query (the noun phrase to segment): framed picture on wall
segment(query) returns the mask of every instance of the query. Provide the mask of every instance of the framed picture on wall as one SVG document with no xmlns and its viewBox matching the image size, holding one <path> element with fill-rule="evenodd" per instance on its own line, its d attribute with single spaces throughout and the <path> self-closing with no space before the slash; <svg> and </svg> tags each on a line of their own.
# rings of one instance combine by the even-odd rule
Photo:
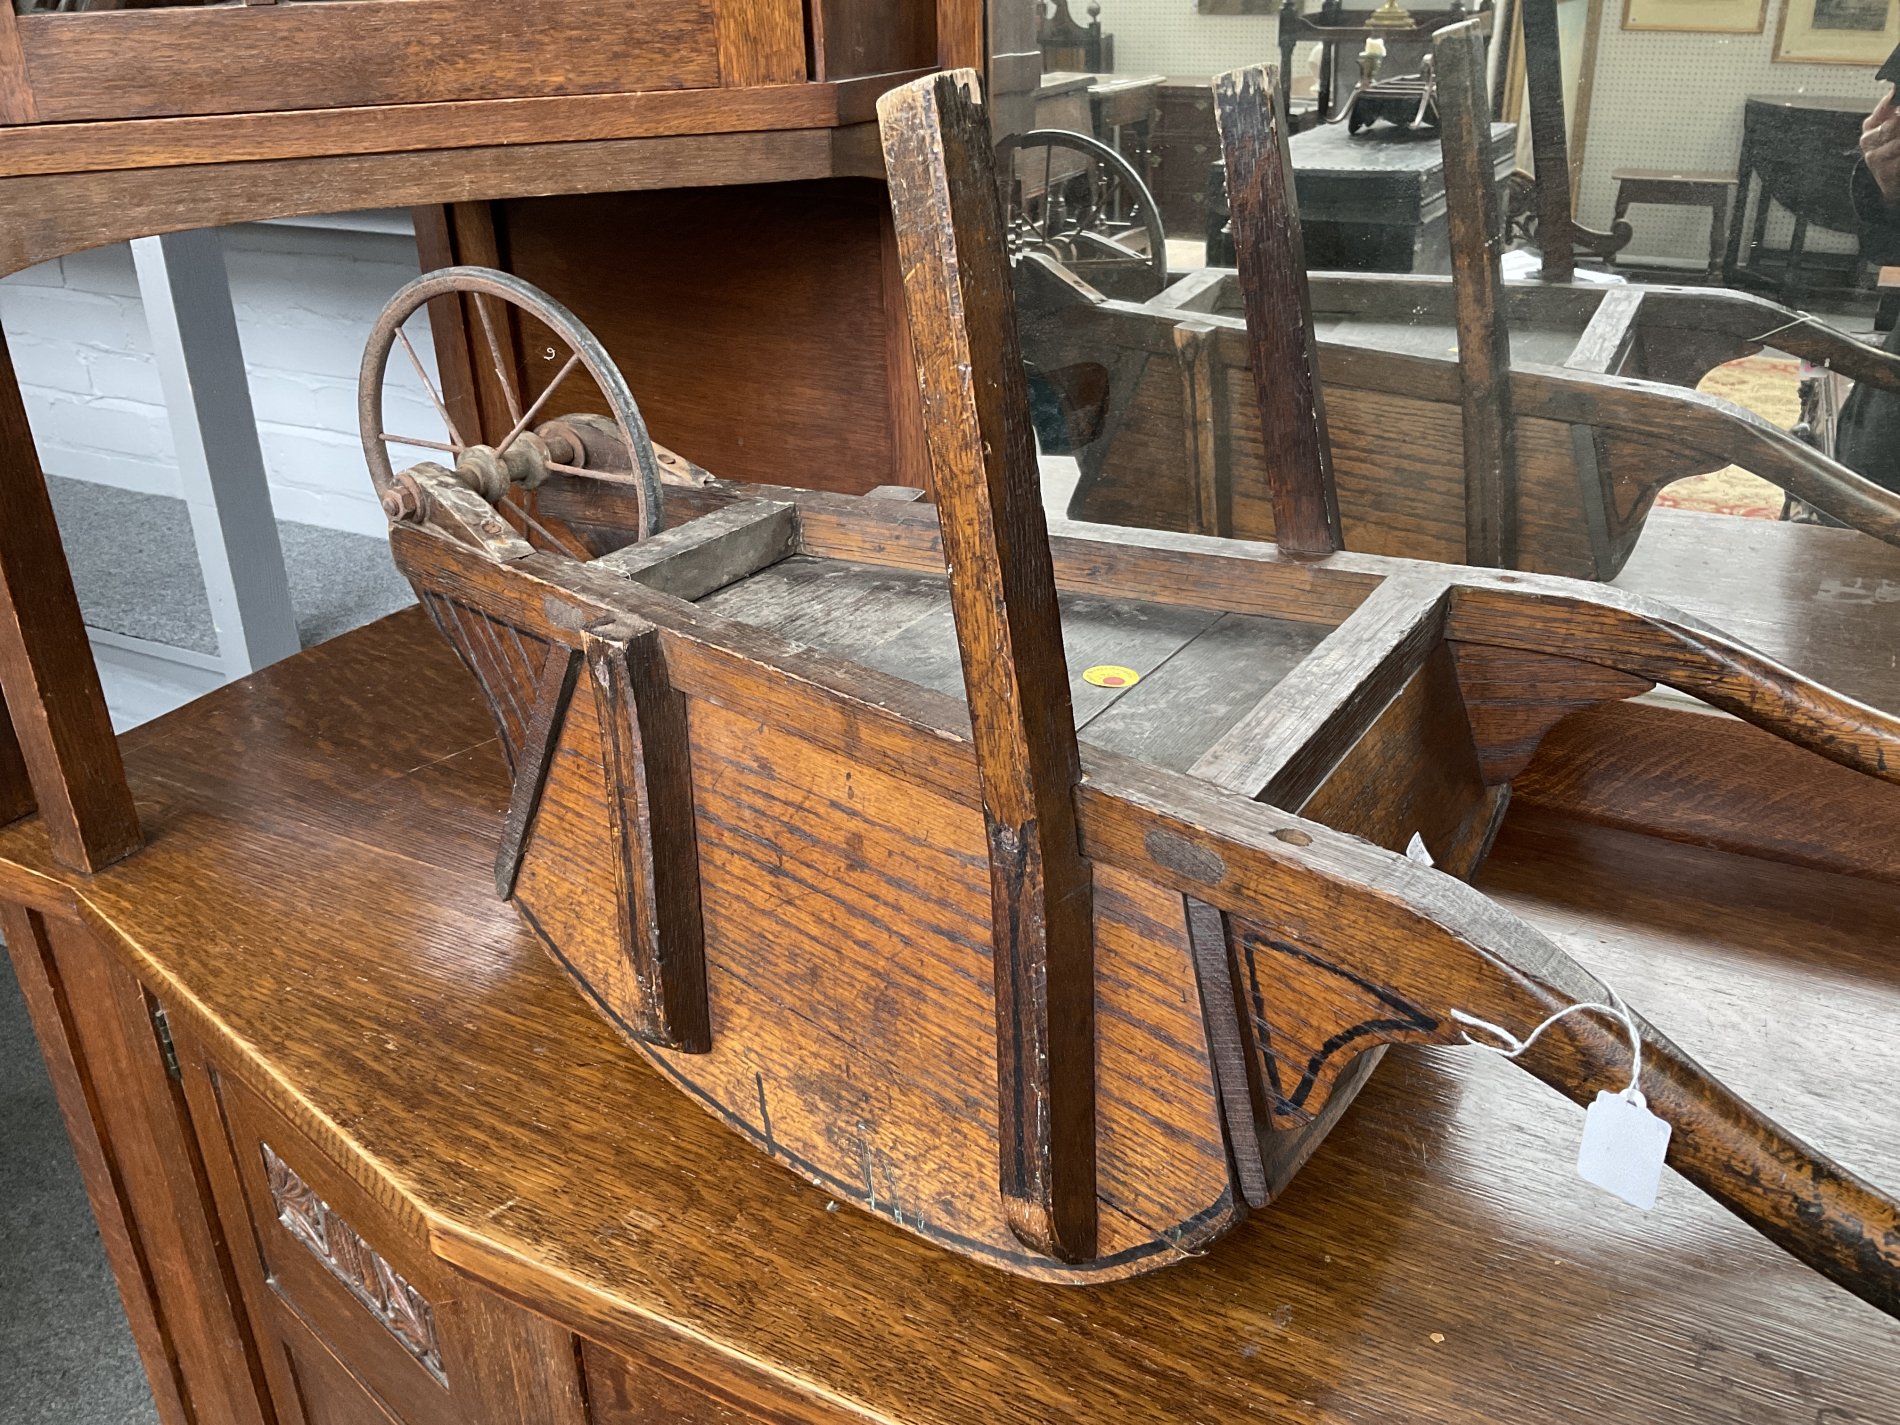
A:
<svg viewBox="0 0 1900 1425">
<path fill-rule="evenodd" d="M 1644 31 L 1731 33 L 1760 33 L 1765 27 L 1767 0 L 1624 0 L 1622 22 L 1623 30 Z"/>
<path fill-rule="evenodd" d="M 1775 62 L 1844 64 L 1878 66 L 1900 45 L 1900 4 L 1893 0 L 1784 0 L 1773 57 Z"/>
</svg>

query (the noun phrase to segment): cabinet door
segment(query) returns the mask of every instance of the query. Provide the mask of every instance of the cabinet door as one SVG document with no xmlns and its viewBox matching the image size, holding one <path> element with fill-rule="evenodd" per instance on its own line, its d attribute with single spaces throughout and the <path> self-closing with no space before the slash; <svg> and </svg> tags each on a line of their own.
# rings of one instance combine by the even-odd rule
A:
<svg viewBox="0 0 1900 1425">
<path fill-rule="evenodd" d="M 239 1278 L 281 1423 L 290 1425 L 586 1425 L 574 1337 L 542 1318 L 503 1301 L 443 1265 L 430 1250 L 426 1222 L 387 1183 L 371 1193 L 335 1159 L 327 1135 L 299 1127 L 234 1075 L 220 1071 L 187 1032 L 176 1039 L 217 1206 L 234 1246 Z"/>
<path fill-rule="evenodd" d="M 167 1045 L 168 1030 L 157 1002 L 95 937 L 76 923 L 47 919 L 16 905 L 0 906 L 0 924 L 29 1008 L 162 1425 L 214 1420 L 235 1425 L 265 1425 L 269 1419 L 251 1337 L 230 1279 L 229 1257 L 215 1212 L 202 1193 L 203 1168 Z"/>
<path fill-rule="evenodd" d="M 85 9 L 61 8 L 68 0 L 0 0 L 0 118 L 13 123 L 233 113 L 791 83 L 806 79 L 803 0 L 566 0 L 554 5 L 488 0 L 228 0 L 210 4 L 175 0 L 89 0 Z"/>
</svg>

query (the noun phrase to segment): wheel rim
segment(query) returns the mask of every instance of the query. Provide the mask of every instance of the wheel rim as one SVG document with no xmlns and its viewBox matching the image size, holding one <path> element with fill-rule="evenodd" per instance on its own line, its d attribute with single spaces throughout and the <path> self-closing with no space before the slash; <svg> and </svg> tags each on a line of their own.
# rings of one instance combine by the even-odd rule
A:
<svg viewBox="0 0 1900 1425">
<path fill-rule="evenodd" d="M 1049 129 L 1009 136 L 998 147 L 998 160 L 1008 177 L 1010 198 L 1009 233 L 1016 252 L 1043 251 L 1085 276 L 1091 260 L 1078 258 L 1073 246 L 1077 236 L 1089 232 L 1127 252 L 1129 271 L 1146 265 L 1150 297 L 1159 293 L 1167 283 L 1166 233 L 1153 196 L 1136 169 L 1122 153 L 1090 136 L 1072 131 Z M 1038 148 L 1045 150 L 1041 163 L 1027 156 L 1030 171 L 1040 167 L 1043 184 L 1041 222 L 1033 221 L 1022 198 L 1018 157 Z M 1082 174 L 1056 176 L 1053 157 L 1058 149 L 1081 153 L 1089 165 Z M 1065 207 L 1068 186 L 1086 176 L 1089 198 L 1079 214 Z M 1120 234 L 1142 230 L 1149 246 L 1146 254 L 1120 241 L 1112 229 L 1119 224 Z M 1116 189 L 1133 213 L 1111 214 Z"/>
<path fill-rule="evenodd" d="M 397 291 L 372 328 L 359 374 L 359 418 L 364 457 L 379 497 L 389 497 L 398 483 L 391 448 L 441 451 L 466 475 L 473 453 L 483 452 L 505 471 L 533 468 L 632 487 L 637 504 L 639 540 L 656 533 L 663 516 L 660 470 L 644 420 L 626 381 L 600 342 L 565 306 L 521 278 L 489 268 L 458 265 L 426 273 Z M 512 429 L 491 448 L 464 437 L 404 329 L 408 321 L 430 302 L 445 296 L 466 296 L 476 312 L 488 359 L 507 406 Z M 633 470 L 625 472 L 591 469 L 546 459 L 523 461 L 519 448 L 534 439 L 534 419 L 576 371 L 584 371 L 594 384 L 630 454 Z M 533 317 L 568 348 L 568 360 L 530 401 L 498 330 L 498 309 L 509 305 Z M 385 419 L 384 396 L 390 362 L 399 349 L 411 364 L 448 435 L 447 443 L 390 431 Z M 505 484 L 498 490 L 491 484 L 474 486 L 494 503 L 513 487 Z"/>
</svg>

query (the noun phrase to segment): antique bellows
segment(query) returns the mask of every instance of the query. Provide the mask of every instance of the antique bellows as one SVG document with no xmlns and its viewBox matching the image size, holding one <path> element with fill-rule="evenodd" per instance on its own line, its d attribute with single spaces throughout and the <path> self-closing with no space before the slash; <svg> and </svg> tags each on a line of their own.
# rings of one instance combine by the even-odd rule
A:
<svg viewBox="0 0 1900 1425">
<path fill-rule="evenodd" d="M 1900 725 L 1665 607 L 1568 580 L 1342 553 L 1298 284 L 1265 294 L 1289 319 L 1279 380 L 1306 402 L 1304 423 L 1278 432 L 1278 545 L 1045 522 L 988 127 L 968 74 L 919 80 L 882 101 L 884 144 L 926 418 L 934 504 L 891 489 L 855 497 L 724 483 L 655 447 L 613 362 L 563 307 L 509 276 L 470 268 L 432 272 L 397 297 L 365 359 L 365 444 L 399 565 L 486 695 L 513 778 L 495 880 L 589 1001 L 663 1074 L 751 1143 L 828 1192 L 941 1246 L 1025 1275 L 1082 1283 L 1142 1274 L 1203 1251 L 1282 1191 L 1391 1044 L 1496 1043 L 1478 1022 L 1518 1035 L 1573 1004 L 1515 1063 L 1583 1104 L 1630 1081 L 1632 1023 L 1642 1034 L 1640 1092 L 1673 1129 L 1669 1163 L 1790 1252 L 1889 1313 L 1900 1311 L 1900 1211 L 1892 1199 L 1767 1121 L 1639 1019 L 1556 945 L 1468 884 L 1541 737 L 1567 711 L 1668 685 L 1885 783 L 1900 781 Z M 462 300 L 488 333 L 515 422 L 503 440 L 413 441 L 384 427 L 379 390 L 407 317 L 432 300 Z M 1222 91 L 1270 166 L 1279 154 L 1265 77 Z M 444 446 L 440 459 L 396 470 L 388 452 L 402 443 Z"/>
</svg>

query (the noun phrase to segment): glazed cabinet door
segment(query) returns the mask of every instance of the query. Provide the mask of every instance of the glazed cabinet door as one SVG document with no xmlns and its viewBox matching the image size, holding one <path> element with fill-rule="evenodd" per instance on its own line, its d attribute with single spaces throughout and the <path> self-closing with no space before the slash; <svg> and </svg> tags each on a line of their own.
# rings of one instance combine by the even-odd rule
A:
<svg viewBox="0 0 1900 1425">
<path fill-rule="evenodd" d="M 278 1420 L 285 1425 L 581 1425 L 587 1420 L 574 1337 L 544 1319 L 501 1300 L 444 1266 L 430 1251 L 426 1223 L 411 1204 L 385 1182 L 369 1188 L 337 1164 L 320 1125 L 307 1132 L 238 1078 L 217 1066 L 188 1034 L 178 1033 L 176 1043 L 213 1194 L 233 1247 L 234 1264 Z"/>
<path fill-rule="evenodd" d="M 554 6 L 510 0 L 109 0 L 73 8 L 67 0 L 0 0 L 0 119 L 11 123 L 159 117 L 798 83 L 807 78 L 804 0 L 565 0 Z"/>
</svg>

